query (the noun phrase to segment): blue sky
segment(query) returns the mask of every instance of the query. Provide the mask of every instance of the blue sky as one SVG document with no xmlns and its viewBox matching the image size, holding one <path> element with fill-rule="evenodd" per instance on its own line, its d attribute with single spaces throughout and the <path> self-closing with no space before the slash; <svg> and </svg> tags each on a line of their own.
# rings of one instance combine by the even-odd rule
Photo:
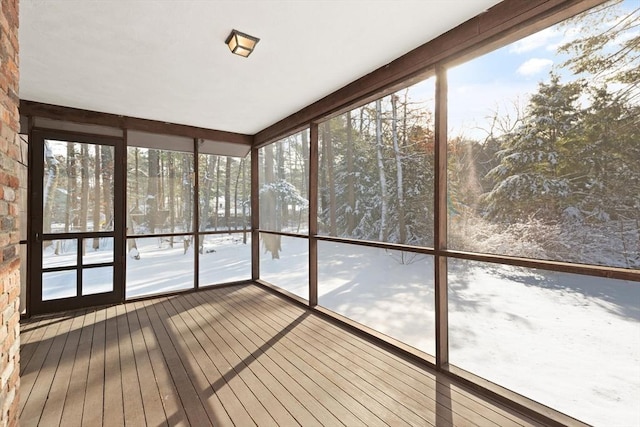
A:
<svg viewBox="0 0 640 427">
<path fill-rule="evenodd" d="M 584 33 L 584 29 L 574 25 L 566 25 L 558 24 L 509 45 L 450 69 L 448 73 L 449 91 L 449 135 L 454 136 L 462 134 L 475 139 L 484 139 L 487 134 L 487 117 L 497 110 L 502 114 L 510 114 L 514 116 L 514 101 L 522 106 L 526 105 L 528 97 L 537 90 L 538 83 L 547 80 L 551 70 L 559 74 L 564 82 L 575 79 L 570 70 L 558 68 L 568 56 L 557 54 L 557 47 Z M 621 6 L 626 13 L 630 13 L 639 6 L 638 0 L 626 0 Z M 628 36 L 640 34 L 639 30 L 627 35 Z"/>
</svg>

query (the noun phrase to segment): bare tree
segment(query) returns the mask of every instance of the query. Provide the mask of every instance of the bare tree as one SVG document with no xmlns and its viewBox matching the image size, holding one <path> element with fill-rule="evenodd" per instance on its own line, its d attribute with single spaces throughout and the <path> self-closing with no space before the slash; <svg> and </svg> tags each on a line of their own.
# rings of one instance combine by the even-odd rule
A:
<svg viewBox="0 0 640 427">
<path fill-rule="evenodd" d="M 51 221 L 54 210 L 55 200 L 55 194 L 57 189 L 58 173 L 58 162 L 51 149 L 48 141 L 45 141 L 45 169 L 46 173 L 45 178 L 45 182 L 43 194 L 44 207 L 43 212 L 43 233 L 51 233 Z"/>
<path fill-rule="evenodd" d="M 386 177 L 384 169 L 383 156 L 382 113 L 381 100 L 379 99 L 375 101 L 376 115 L 376 151 L 379 174 L 381 205 L 381 212 L 379 234 L 379 241 L 387 241 L 387 225 L 388 195 Z"/>
<path fill-rule="evenodd" d="M 231 204 L 231 169 L 232 161 L 231 157 L 227 156 L 226 160 L 225 173 L 225 195 L 224 193 L 225 207 L 224 211 L 225 213 L 225 227 L 229 230 L 231 229 L 230 224 L 230 220 L 231 212 L 230 214 Z"/>
<path fill-rule="evenodd" d="M 101 206 L 100 200 L 101 196 L 100 185 L 101 169 L 102 163 L 101 165 L 100 145 L 94 145 L 95 162 L 94 171 L 94 203 L 92 219 L 93 221 L 93 231 L 95 232 L 100 231 L 100 220 Z M 92 247 L 95 251 L 99 249 L 99 237 L 94 237 Z"/>
<path fill-rule="evenodd" d="M 397 114 L 397 97 L 395 94 L 391 96 L 392 114 L 392 135 L 393 145 L 396 163 L 396 173 L 397 177 L 396 181 L 398 206 L 397 206 L 399 229 L 399 243 L 406 243 L 407 235 L 405 221 L 405 209 L 403 175 L 402 154 L 399 147 L 398 140 L 398 128 L 397 123 L 398 119 Z"/>
</svg>

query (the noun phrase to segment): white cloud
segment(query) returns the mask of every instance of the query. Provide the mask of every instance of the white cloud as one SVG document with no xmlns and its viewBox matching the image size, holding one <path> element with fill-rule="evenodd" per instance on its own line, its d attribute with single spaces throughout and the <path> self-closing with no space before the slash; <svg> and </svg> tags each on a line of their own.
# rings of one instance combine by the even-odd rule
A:
<svg viewBox="0 0 640 427">
<path fill-rule="evenodd" d="M 508 52 L 519 54 L 529 52 L 541 47 L 547 47 L 551 44 L 551 41 L 559 36 L 559 32 L 555 27 L 550 27 L 518 41 L 512 44 Z"/>
<path fill-rule="evenodd" d="M 553 64 L 553 60 L 542 58 L 531 58 L 523 63 L 517 70 L 517 73 L 524 76 L 530 76 L 538 73 L 549 67 Z"/>
</svg>

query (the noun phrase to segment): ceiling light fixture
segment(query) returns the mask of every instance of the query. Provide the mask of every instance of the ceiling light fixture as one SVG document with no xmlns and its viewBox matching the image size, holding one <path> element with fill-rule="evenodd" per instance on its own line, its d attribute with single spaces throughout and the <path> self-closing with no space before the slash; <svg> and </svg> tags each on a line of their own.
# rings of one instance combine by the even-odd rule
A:
<svg viewBox="0 0 640 427">
<path fill-rule="evenodd" d="M 225 42 L 228 46 L 232 53 L 245 57 L 248 57 L 253 51 L 256 45 L 260 39 L 238 31 L 234 29 L 227 38 Z"/>
</svg>

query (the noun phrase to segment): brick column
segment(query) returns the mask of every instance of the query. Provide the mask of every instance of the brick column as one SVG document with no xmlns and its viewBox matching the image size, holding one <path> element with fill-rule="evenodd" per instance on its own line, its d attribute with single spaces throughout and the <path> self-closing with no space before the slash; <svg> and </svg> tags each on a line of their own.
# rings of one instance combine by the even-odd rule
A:
<svg viewBox="0 0 640 427">
<path fill-rule="evenodd" d="M 18 426 L 19 348 L 19 294 L 20 290 L 19 253 L 19 209 L 16 198 L 19 186 L 17 162 L 20 157 L 19 131 L 18 94 L 19 75 L 18 70 L 18 0 L 2 0 L 0 15 L 0 426 Z"/>
</svg>

